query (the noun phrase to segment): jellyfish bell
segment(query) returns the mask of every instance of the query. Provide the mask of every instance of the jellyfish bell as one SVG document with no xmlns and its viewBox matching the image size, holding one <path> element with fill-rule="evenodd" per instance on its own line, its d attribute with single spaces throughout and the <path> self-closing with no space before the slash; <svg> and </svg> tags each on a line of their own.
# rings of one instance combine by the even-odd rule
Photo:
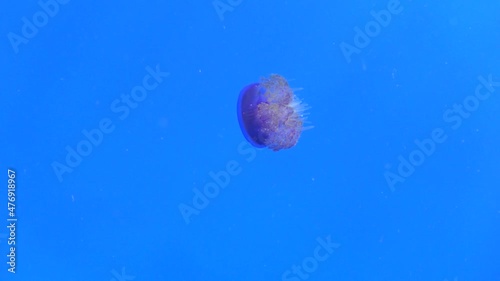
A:
<svg viewBox="0 0 500 281">
<path fill-rule="evenodd" d="M 288 82 L 281 76 L 273 73 L 270 77 L 261 79 L 260 83 L 253 83 L 244 87 L 240 93 L 237 106 L 237 114 L 240 127 L 244 136 L 249 143 L 258 148 L 267 147 L 275 151 L 283 149 L 287 149 L 295 146 L 303 130 L 305 111 L 307 108 L 294 94 L 293 90 L 289 87 Z"/>
<path fill-rule="evenodd" d="M 258 82 L 245 86 L 240 93 L 238 101 L 237 110 L 238 119 L 240 127 L 245 138 L 249 143 L 256 147 L 261 148 L 266 146 L 259 137 L 259 124 L 255 117 L 257 114 L 258 104 L 264 101 L 264 97 L 262 93 L 258 92 L 262 90 Z"/>
</svg>

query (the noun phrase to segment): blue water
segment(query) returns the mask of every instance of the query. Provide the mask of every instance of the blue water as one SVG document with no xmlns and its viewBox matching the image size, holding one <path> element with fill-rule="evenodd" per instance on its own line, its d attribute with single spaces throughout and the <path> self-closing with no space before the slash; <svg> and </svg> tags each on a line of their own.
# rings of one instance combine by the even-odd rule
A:
<svg viewBox="0 0 500 281">
<path fill-rule="evenodd" d="M 85 281 L 239 280 L 452 281 L 500 281 L 500 175 L 498 166 L 500 135 L 500 34 L 497 1 L 428 1 L 394 0 L 309 2 L 299 1 L 193 0 L 169 1 L 107 1 L 43 0 L 4 3 L 1 11 L 1 141 L 0 226 L 0 280 Z M 300 98 L 310 106 L 308 121 L 315 128 L 304 131 L 296 147 L 278 152 L 250 147 L 241 133 L 236 114 L 236 102 L 241 88 L 274 72 L 286 77 Z M 14 180 L 9 191 L 8 174 Z"/>
</svg>

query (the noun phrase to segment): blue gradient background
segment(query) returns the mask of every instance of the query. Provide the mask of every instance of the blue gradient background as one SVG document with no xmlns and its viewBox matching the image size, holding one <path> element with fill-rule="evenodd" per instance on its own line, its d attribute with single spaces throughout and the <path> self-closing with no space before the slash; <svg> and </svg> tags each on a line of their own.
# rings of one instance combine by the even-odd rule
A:
<svg viewBox="0 0 500 281">
<path fill-rule="evenodd" d="M 171 280 L 282 280 L 282 274 L 314 253 L 317 238 L 329 237 L 340 246 L 311 273 L 308 280 L 391 281 L 500 280 L 500 189 L 499 157 L 500 87 L 455 131 L 443 119 L 443 113 L 475 92 L 479 75 L 500 81 L 499 1 L 400 1 L 404 9 L 348 64 L 339 48 L 342 41 L 353 45 L 354 29 L 372 20 L 370 12 L 385 9 L 389 1 L 306 2 L 302 1 L 243 1 L 220 19 L 211 1 L 70 1 L 15 54 L 7 36 L 10 31 L 20 35 L 24 17 L 30 19 L 40 8 L 36 1 L 8 2 L 3 5 L 0 18 L 1 94 L 2 98 L 0 164 L 5 173 L 0 196 L 0 214 L 4 220 L 0 225 L 0 280 L 122 281 L 113 274 L 124 271 L 136 281 Z M 309 119 L 316 128 L 305 132 L 295 148 L 275 153 L 265 149 L 242 155 L 237 147 L 243 142 L 234 107 L 242 87 L 272 73 L 278 73 L 289 79 L 292 87 L 303 88 L 297 95 L 311 106 Z M 399 155 L 405 157 L 416 148 L 414 140 L 428 138 L 434 128 L 443 128 L 448 137 L 404 183 L 398 183 L 393 193 L 383 175 L 397 169 Z M 84 137 L 81 131 L 95 129 L 103 118 L 110 118 L 116 128 L 60 182 L 52 168 L 53 161 L 64 163 L 66 146 L 75 147 Z M 209 172 L 217 173 L 236 160 L 240 172 L 187 225 L 179 210 L 179 204 L 192 204 L 194 193 L 213 181 Z M 109 105 L 143 81 L 147 67 L 157 67 L 171 74 L 121 121 Z M 17 274 L 7 273 L 7 213 L 7 167 L 17 170 Z"/>
</svg>

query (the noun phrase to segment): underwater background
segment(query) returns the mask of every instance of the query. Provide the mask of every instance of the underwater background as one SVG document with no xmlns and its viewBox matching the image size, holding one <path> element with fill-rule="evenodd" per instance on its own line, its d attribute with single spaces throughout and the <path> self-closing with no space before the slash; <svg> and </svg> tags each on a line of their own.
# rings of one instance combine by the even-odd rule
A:
<svg viewBox="0 0 500 281">
<path fill-rule="evenodd" d="M 41 0 L 5 2 L 1 10 L 1 120 L 0 173 L 4 173 L 0 194 L 0 280 L 93 281 L 217 280 L 484 281 L 500 280 L 500 132 L 500 1 L 428 1 L 394 0 L 309 2 L 299 1 L 196 0 L 164 1 L 113 1 Z M 236 104 L 242 88 L 274 73 L 284 76 L 299 98 L 309 105 L 308 126 L 294 147 L 276 152 L 247 144 L 238 124 Z"/>
</svg>

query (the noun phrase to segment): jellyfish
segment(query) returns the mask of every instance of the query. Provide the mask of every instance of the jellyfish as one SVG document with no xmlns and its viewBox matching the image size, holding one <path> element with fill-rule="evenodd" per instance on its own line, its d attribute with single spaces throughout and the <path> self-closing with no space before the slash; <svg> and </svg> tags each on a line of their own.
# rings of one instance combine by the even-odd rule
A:
<svg viewBox="0 0 500 281">
<path fill-rule="evenodd" d="M 277 74 L 273 74 L 266 78 L 262 78 L 260 83 L 253 83 L 244 87 L 240 93 L 237 106 L 237 114 L 240 127 L 244 136 L 249 143 L 258 148 L 266 147 L 274 151 L 278 151 L 282 149 L 287 149 L 295 146 L 304 128 L 304 111 L 308 108 L 295 95 L 285 78 Z"/>
</svg>

